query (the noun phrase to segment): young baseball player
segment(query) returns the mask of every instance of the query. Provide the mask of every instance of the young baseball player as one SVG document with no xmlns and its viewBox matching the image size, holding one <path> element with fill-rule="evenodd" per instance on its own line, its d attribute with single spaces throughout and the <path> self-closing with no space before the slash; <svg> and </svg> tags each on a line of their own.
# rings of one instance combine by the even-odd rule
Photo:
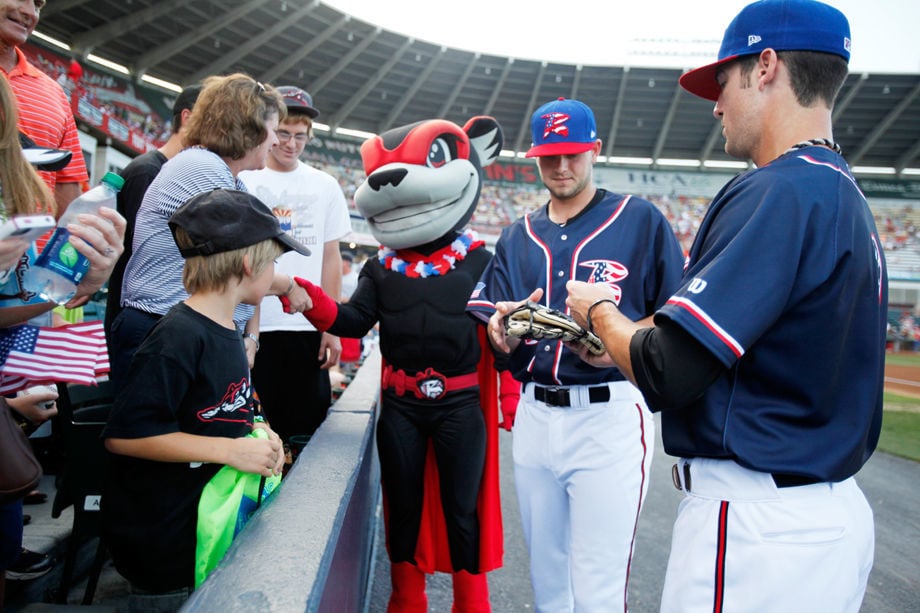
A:
<svg viewBox="0 0 920 613">
<path fill-rule="evenodd" d="M 874 537 L 872 511 L 853 477 L 876 447 L 881 423 L 887 304 L 887 274 L 873 217 L 832 135 L 832 109 L 851 55 L 848 20 L 838 10 L 813 0 L 763 0 L 746 6 L 727 27 L 717 61 L 681 76 L 682 87 L 715 103 L 714 116 L 721 122 L 729 155 L 754 161 L 756 168 L 734 178 L 714 197 L 696 237 L 681 287 L 654 316 L 654 323 L 640 322 L 614 304 L 612 293 L 583 283 L 570 283 L 568 302 L 576 318 L 600 335 L 617 367 L 640 387 L 653 410 L 662 410 L 662 434 L 666 452 L 682 458 L 673 470 L 675 484 L 686 493 L 675 524 L 661 611 L 859 611 L 873 559 Z"/>
<path fill-rule="evenodd" d="M 665 217 L 649 201 L 611 193 L 593 184 L 593 166 L 602 147 L 591 108 L 576 100 L 559 99 L 537 108 L 531 119 L 533 144 L 526 156 L 536 158 L 540 176 L 549 192 L 549 203 L 513 223 L 502 232 L 493 257 L 469 300 L 467 310 L 488 322 L 489 339 L 498 352 L 509 354 L 512 375 L 524 384 L 513 428 L 513 454 L 515 481 L 530 559 L 536 611 L 600 612 L 626 608 L 628 575 L 637 521 L 648 488 L 647 478 L 654 447 L 654 423 L 640 393 L 616 367 L 594 368 L 558 340 L 525 341 L 504 335 L 503 317 L 527 298 L 565 311 L 566 282 L 574 279 L 601 285 L 616 295 L 620 307 L 637 319 L 651 315 L 678 286 L 683 260 L 678 243 Z"/>
<path fill-rule="evenodd" d="M 253 427 L 267 427 L 255 422 L 250 373 L 242 336 L 232 317 L 238 303 L 259 304 L 273 282 L 274 260 L 286 251 L 310 252 L 285 233 L 266 206 L 248 192 L 220 189 L 200 193 L 178 208 L 168 222 L 184 262 L 183 280 L 190 297 L 174 306 L 149 333 L 135 355 L 104 432 L 110 456 L 110 468 L 103 499 L 103 521 L 106 539 L 118 572 L 130 581 L 136 598 L 153 607 L 148 598 L 171 599 L 176 608 L 188 596 L 195 577 L 197 508 L 202 489 L 223 465 L 266 476 L 280 473 L 285 458 L 279 436 L 270 430 L 268 439 L 246 437 Z"/>
</svg>

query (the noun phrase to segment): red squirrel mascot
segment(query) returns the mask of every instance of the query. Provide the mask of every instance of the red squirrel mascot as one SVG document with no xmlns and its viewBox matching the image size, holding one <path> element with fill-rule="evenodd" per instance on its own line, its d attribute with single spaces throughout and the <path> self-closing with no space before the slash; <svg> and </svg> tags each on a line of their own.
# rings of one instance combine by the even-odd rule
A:
<svg viewBox="0 0 920 613">
<path fill-rule="evenodd" d="M 384 362 L 380 411 L 376 434 L 384 497 L 387 546 L 391 562 L 392 592 L 387 613 L 426 613 L 425 574 L 437 571 L 453 574 L 453 613 L 481 613 L 490 611 L 486 572 L 501 566 L 503 547 L 498 475 L 498 375 L 482 328 L 465 311 L 467 300 L 491 256 L 472 232 L 462 232 L 476 208 L 483 180 L 482 168 L 496 159 L 503 143 L 501 127 L 491 116 L 471 118 L 463 128 L 446 120 L 429 120 L 393 129 L 366 141 L 360 149 L 367 177 L 355 193 L 355 202 L 382 247 L 377 258 L 370 259 L 361 270 L 357 287 L 347 304 L 338 304 L 311 283 L 297 279 L 307 290 L 315 306 L 303 314 L 320 330 L 344 337 L 362 337 L 379 321 L 380 348 Z M 502 372 L 502 427 L 510 429 L 521 386 Z"/>
</svg>

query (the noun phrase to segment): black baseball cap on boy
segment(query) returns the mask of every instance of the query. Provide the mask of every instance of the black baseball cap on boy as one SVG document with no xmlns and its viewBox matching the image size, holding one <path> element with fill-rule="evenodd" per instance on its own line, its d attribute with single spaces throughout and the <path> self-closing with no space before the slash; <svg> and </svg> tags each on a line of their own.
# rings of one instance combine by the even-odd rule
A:
<svg viewBox="0 0 920 613">
<path fill-rule="evenodd" d="M 192 247 L 180 249 L 180 254 L 185 258 L 197 256 L 207 256 L 243 248 L 270 239 L 275 239 L 285 251 L 294 251 L 309 256 L 311 251 L 282 230 L 276 218 L 260 200 L 246 192 L 227 189 L 216 189 L 193 196 L 175 211 L 168 222 L 174 238 L 177 227 L 182 227 L 194 243 Z"/>
</svg>

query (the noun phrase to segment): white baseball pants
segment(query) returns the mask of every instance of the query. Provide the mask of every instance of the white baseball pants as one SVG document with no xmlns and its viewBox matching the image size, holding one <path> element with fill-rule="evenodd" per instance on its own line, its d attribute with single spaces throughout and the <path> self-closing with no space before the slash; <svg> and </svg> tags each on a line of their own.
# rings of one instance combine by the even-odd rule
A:
<svg viewBox="0 0 920 613">
<path fill-rule="evenodd" d="M 874 553 L 874 530 L 872 510 L 853 477 L 839 483 L 823 483 L 778 489 L 770 474 L 749 470 L 730 460 L 695 458 L 678 462 L 676 476 L 687 496 L 681 502 L 673 533 L 661 607 L 661 612 L 769 612 L 788 613 L 825 611 L 858 613 L 865 591 Z M 689 462 L 689 480 L 683 466 Z"/>
<path fill-rule="evenodd" d="M 525 385 L 513 428 L 513 455 L 516 487 L 529 554 L 537 613 L 607 613 L 626 610 L 627 582 L 639 515 L 647 490 L 655 440 L 653 419 L 639 391 L 628 382 L 609 383 L 610 401 L 590 404 L 585 386 L 570 386 L 573 407 L 556 407 L 534 400 L 534 384 Z"/>
</svg>

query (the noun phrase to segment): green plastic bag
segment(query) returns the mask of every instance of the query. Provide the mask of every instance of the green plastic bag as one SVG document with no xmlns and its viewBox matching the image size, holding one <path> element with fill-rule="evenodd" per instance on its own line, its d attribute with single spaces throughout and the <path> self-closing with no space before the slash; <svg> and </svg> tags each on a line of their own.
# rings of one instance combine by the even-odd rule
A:
<svg viewBox="0 0 920 613">
<path fill-rule="evenodd" d="M 275 475 L 266 478 L 254 473 L 244 473 L 230 466 L 223 466 L 206 485 L 199 499 L 197 529 L 195 583 L 196 590 L 222 559 L 234 538 L 239 534 L 257 508 L 273 494 L 280 484 L 282 475 Z M 268 438 L 268 434 L 261 428 L 256 428 L 247 436 L 259 438 Z"/>
</svg>

